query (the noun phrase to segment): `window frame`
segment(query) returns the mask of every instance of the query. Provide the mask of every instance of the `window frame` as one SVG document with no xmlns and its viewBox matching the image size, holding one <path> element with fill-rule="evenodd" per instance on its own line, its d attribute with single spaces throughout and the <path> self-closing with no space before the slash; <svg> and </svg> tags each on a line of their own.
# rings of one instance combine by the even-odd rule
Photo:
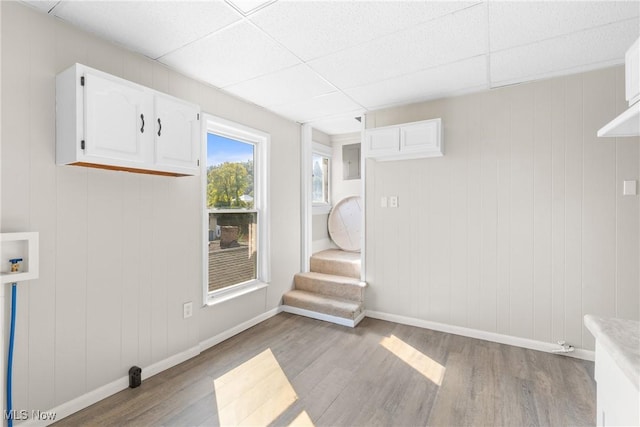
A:
<svg viewBox="0 0 640 427">
<path fill-rule="evenodd" d="M 210 306 L 226 301 L 268 286 L 271 279 L 270 234 L 270 216 L 269 177 L 268 170 L 270 151 L 270 135 L 266 133 L 247 126 L 212 115 L 204 113 L 202 123 L 202 141 L 201 158 L 205 160 L 201 161 L 201 227 L 202 277 L 203 305 Z M 210 132 L 228 138 L 254 144 L 254 209 L 242 209 L 216 210 L 217 212 L 230 213 L 237 212 L 257 212 L 257 252 L 256 279 L 240 283 L 209 292 L 208 288 L 209 264 L 208 240 L 209 218 L 209 210 L 207 206 L 207 136 Z"/>
<path fill-rule="evenodd" d="M 310 162 L 311 162 L 311 173 L 313 173 L 313 156 L 318 155 L 328 159 L 327 176 L 327 197 L 328 203 L 323 203 L 313 202 L 313 197 L 311 197 L 312 209 L 312 215 L 329 214 L 332 208 L 331 188 L 332 164 L 333 161 L 332 156 L 333 152 L 332 147 L 319 143 L 313 141 L 312 146 Z M 311 179 L 312 183 L 313 179 Z"/>
</svg>

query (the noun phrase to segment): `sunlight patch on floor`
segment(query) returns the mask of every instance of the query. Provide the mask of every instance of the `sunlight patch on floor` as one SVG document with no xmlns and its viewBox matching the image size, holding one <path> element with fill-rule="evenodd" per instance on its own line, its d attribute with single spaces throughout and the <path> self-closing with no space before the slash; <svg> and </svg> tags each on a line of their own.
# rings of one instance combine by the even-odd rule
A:
<svg viewBox="0 0 640 427">
<path fill-rule="evenodd" d="M 283 413 L 298 399 L 297 395 L 270 349 L 268 349 L 220 377 L 214 380 L 216 400 L 220 425 L 267 425 L 274 421 Z"/>
<path fill-rule="evenodd" d="M 289 425 L 288 427 L 315 427 L 312 421 L 306 411 L 302 411 Z"/>
<path fill-rule="evenodd" d="M 445 367 L 395 336 L 391 335 L 392 336 L 383 338 L 380 344 L 410 366 L 435 384 L 440 386 L 445 373 Z"/>
</svg>

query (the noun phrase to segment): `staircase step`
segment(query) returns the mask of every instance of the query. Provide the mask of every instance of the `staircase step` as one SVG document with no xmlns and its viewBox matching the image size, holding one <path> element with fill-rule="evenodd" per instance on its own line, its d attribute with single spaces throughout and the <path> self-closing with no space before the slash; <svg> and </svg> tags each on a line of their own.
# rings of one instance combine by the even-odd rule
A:
<svg viewBox="0 0 640 427">
<path fill-rule="evenodd" d="M 315 253 L 310 260 L 310 268 L 312 272 L 328 274 L 332 275 L 349 277 L 359 279 L 360 277 L 360 253 L 343 251 L 338 249 L 332 249 Z"/>
<path fill-rule="evenodd" d="M 363 304 L 361 303 L 313 293 L 301 290 L 293 290 L 284 294 L 283 299 L 285 305 L 337 317 L 348 319 L 354 321 L 363 313 Z"/>
<path fill-rule="evenodd" d="M 294 280 L 296 289 L 353 301 L 360 302 L 364 302 L 364 290 L 366 283 L 362 282 L 358 279 L 349 277 L 332 275 L 314 272 L 300 273 L 295 275 Z"/>
</svg>

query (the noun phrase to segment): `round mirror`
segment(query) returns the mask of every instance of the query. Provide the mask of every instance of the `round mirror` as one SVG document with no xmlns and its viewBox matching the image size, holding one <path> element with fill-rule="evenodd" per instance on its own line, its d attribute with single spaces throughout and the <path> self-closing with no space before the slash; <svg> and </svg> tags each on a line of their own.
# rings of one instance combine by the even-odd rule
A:
<svg viewBox="0 0 640 427">
<path fill-rule="evenodd" d="M 328 229 L 331 239 L 341 250 L 359 252 L 361 248 L 361 225 L 362 217 L 361 198 L 358 196 L 351 196 L 341 200 L 336 204 L 329 215 L 328 224 Z"/>
</svg>

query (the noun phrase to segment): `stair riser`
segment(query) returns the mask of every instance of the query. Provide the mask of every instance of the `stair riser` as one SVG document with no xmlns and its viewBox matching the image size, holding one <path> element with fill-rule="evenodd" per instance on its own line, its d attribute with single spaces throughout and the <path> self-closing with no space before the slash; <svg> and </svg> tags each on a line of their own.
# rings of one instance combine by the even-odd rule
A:
<svg viewBox="0 0 640 427">
<path fill-rule="evenodd" d="M 364 289 L 363 287 L 350 284 L 344 284 L 321 280 L 300 275 L 296 275 L 294 279 L 296 289 L 312 292 L 324 295 L 331 296 L 358 302 L 364 302 Z"/>
<path fill-rule="evenodd" d="M 344 262 L 333 260 L 332 261 L 319 259 L 315 259 L 312 257 L 310 261 L 310 270 L 313 272 L 349 277 L 359 279 L 360 277 L 360 265 L 348 262 Z"/>
<path fill-rule="evenodd" d="M 283 297 L 284 304 L 290 306 L 295 307 L 339 317 L 354 320 L 360 316 L 363 310 L 363 306 L 359 305 L 358 309 L 346 311 L 332 306 L 307 301 L 303 301 L 285 294 Z"/>
</svg>

